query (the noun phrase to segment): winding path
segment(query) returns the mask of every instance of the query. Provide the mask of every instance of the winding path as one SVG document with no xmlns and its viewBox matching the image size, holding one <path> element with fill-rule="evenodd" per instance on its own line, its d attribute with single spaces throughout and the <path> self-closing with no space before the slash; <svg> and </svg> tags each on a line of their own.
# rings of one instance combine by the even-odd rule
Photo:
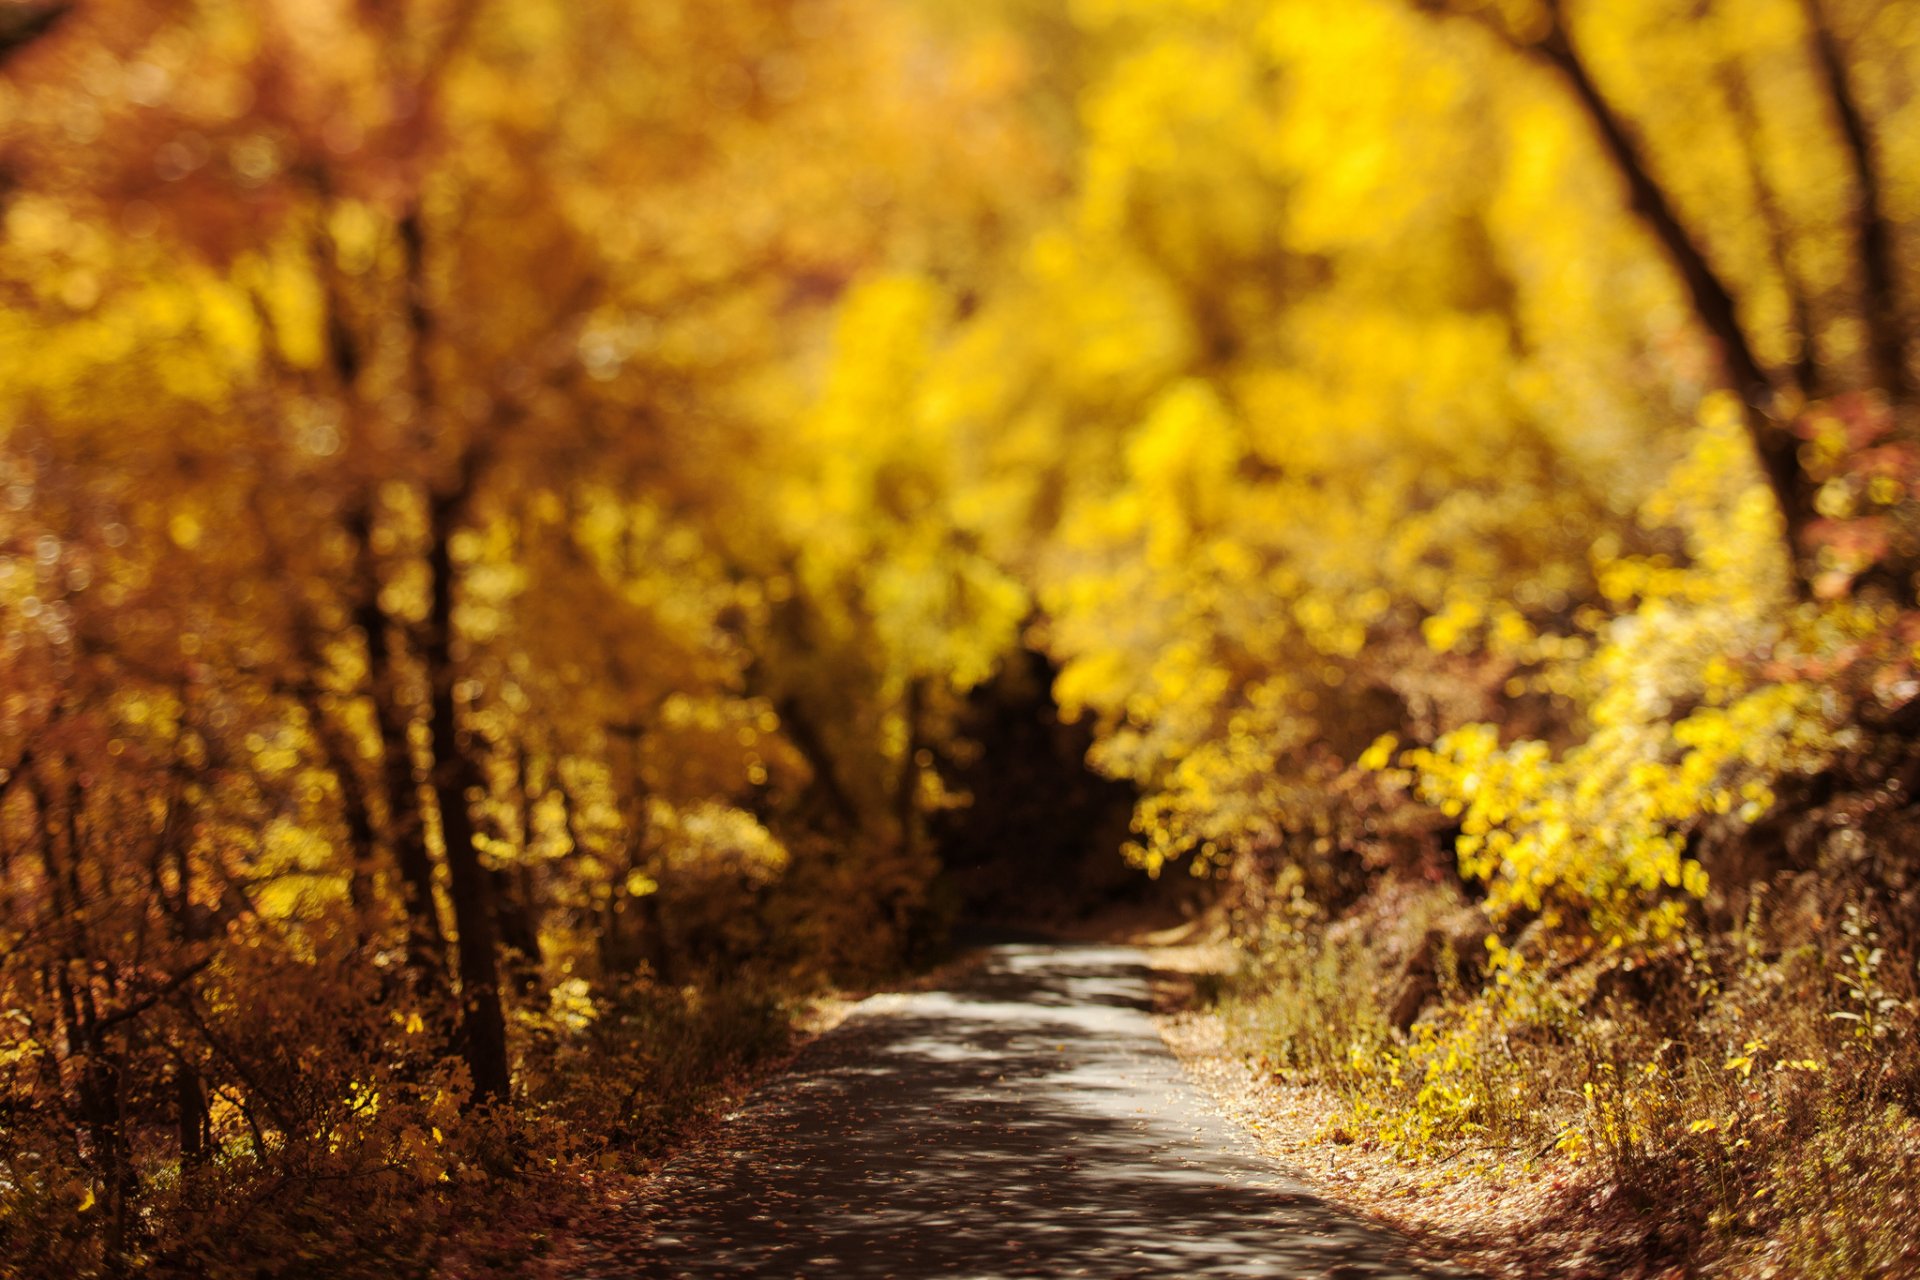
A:
<svg viewBox="0 0 1920 1280">
<path fill-rule="evenodd" d="M 1264 1157 L 1186 1079 L 1152 1024 L 1146 958 L 1131 948 L 1107 946 L 999 946 L 946 990 L 872 997 L 783 1074 L 753 1094 L 710 1142 L 675 1159 L 605 1237 L 630 1242 L 603 1249 L 581 1280 L 650 1277 L 1115 1277 L 1429 1277 L 1447 1275 L 1413 1264 L 1388 1233 L 1333 1209 Z"/>
</svg>

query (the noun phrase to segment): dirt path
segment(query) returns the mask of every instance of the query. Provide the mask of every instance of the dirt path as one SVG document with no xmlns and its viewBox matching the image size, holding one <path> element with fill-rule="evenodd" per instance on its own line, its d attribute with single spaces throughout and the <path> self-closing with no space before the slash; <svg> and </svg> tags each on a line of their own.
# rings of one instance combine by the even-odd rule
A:
<svg viewBox="0 0 1920 1280">
<path fill-rule="evenodd" d="M 779 1077 L 751 1096 L 712 1140 L 674 1160 L 603 1233 L 578 1278 L 756 1275 L 778 1277 L 1244 1276 L 1283 1277 L 1421 1277 L 1445 1274 L 1416 1266 L 1384 1232 L 1332 1209 L 1256 1152 L 1184 1076 L 1151 1022 L 1146 959 L 1126 946 L 1000 946 L 945 990 L 872 997 Z"/>
</svg>

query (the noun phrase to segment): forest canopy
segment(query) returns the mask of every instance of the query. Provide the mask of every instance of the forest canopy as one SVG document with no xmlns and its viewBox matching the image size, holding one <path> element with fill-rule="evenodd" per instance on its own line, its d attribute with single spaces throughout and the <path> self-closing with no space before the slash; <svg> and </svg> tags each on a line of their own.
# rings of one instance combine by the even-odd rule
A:
<svg viewBox="0 0 1920 1280">
<path fill-rule="evenodd" d="M 1400 881 L 1449 886 L 1506 972 L 1677 955 L 1761 909 L 1766 881 L 1843 861 L 1888 939 L 1920 936 L 1911 847 L 1871 832 L 1913 801 L 1920 484 L 1913 343 L 1920 293 L 1920 5 L 1851 0 L 12 0 L 0 5 L 0 1247 L 84 1273 L 241 1274 L 348 1203 L 369 1207 L 326 1257 L 424 1258 L 430 1219 L 470 1187 L 654 1151 L 695 1084 L 754 1054 L 792 998 L 936 954 L 954 913 L 940 857 L 944 815 L 996 801 L 961 781 L 983 742 L 973 712 L 1037 654 L 1062 717 L 1091 735 L 1086 763 L 1136 797 L 1124 857 L 1146 873 L 1208 877 L 1249 940 Z"/>
</svg>

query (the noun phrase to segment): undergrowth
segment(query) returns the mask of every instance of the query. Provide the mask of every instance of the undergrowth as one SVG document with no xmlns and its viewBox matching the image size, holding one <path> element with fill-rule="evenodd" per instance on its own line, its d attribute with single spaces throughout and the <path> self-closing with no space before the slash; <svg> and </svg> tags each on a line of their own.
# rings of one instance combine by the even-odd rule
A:
<svg viewBox="0 0 1920 1280">
<path fill-rule="evenodd" d="M 1280 1078 L 1330 1088 L 1340 1107 L 1321 1124 L 1320 1141 L 1371 1143 L 1408 1164 L 1440 1166 L 1467 1151 L 1541 1178 L 1570 1163 L 1593 1170 L 1653 1261 L 1707 1274 L 1783 1275 L 1815 1279 L 1920 1274 L 1920 1073 L 1913 956 L 1888 944 L 1871 906 L 1849 886 L 1804 882 L 1754 890 L 1738 924 L 1718 933 L 1692 933 L 1633 956 L 1547 917 L 1510 939 L 1484 934 L 1485 962 L 1471 968 L 1447 947 L 1438 963 L 1438 997 L 1405 1032 L 1392 1026 L 1388 1008 L 1419 936 L 1463 907 L 1451 890 L 1383 888 L 1335 922 L 1300 896 L 1243 947 L 1241 968 L 1228 985 L 1222 1009 L 1241 1049 Z"/>
<path fill-rule="evenodd" d="M 728 1084 L 790 1046 L 796 1003 L 761 985 L 738 982 L 674 987 L 637 977 L 602 992 L 577 981 L 557 984 L 546 1008 L 521 1008 L 512 1033 L 522 1086 L 511 1114 L 471 1108 L 465 1073 L 446 1058 L 402 1064 L 362 1062 L 339 1099 L 311 1090 L 305 1099 L 316 1114 L 286 1114 L 258 1143 L 236 1140 L 189 1166 L 176 1160 L 147 1180 L 128 1208 L 144 1244 L 118 1264 L 128 1273 L 219 1280 L 325 1277 L 329 1280 L 384 1280 L 437 1275 L 526 1274 L 589 1205 L 597 1185 L 641 1171 L 728 1095 Z M 52 1171 L 22 1163 L 32 1136 L 18 1129 L 0 1151 L 0 1225 L 11 1245 L 0 1275 L 100 1274 L 98 1206 Z M 290 1107 L 303 1100 L 291 1081 L 259 1080 Z M 345 1099 L 338 1115 L 317 1114 Z"/>
</svg>

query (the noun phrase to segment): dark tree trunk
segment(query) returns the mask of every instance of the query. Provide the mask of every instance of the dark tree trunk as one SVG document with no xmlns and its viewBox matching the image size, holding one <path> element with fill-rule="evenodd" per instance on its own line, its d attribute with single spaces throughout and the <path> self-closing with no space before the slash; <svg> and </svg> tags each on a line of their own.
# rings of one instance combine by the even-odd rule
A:
<svg viewBox="0 0 1920 1280">
<path fill-rule="evenodd" d="M 920 729 L 924 691 L 923 681 L 916 677 L 907 681 L 901 713 L 905 721 L 905 742 L 895 787 L 896 820 L 900 829 L 900 851 L 905 858 L 911 859 L 918 850 L 918 798 L 920 767 L 917 757 L 921 746 Z"/>
<path fill-rule="evenodd" d="M 376 934 L 378 910 L 374 888 L 374 871 L 377 861 L 378 843 L 367 791 L 359 771 L 352 742 L 321 701 L 317 691 L 303 681 L 299 697 L 329 771 L 333 774 L 340 794 L 342 820 L 346 830 L 350 860 L 348 891 L 361 944 Z"/>
<path fill-rule="evenodd" d="M 381 587 L 369 520 L 363 513 L 350 526 L 357 543 L 360 576 L 354 618 L 363 635 L 368 666 L 368 679 L 382 750 L 382 790 L 386 811 L 386 840 L 399 871 L 402 903 L 407 923 L 407 963 L 419 993 L 431 1003 L 437 1003 L 446 993 L 446 943 L 434 889 L 434 868 L 429 848 L 409 732 L 413 716 L 403 691 L 392 648 L 392 631 L 379 599 Z"/>
<path fill-rule="evenodd" d="M 505 820 L 496 823 L 495 837 L 515 850 L 512 865 L 489 870 L 505 968 L 514 991 L 525 997 L 538 987 L 541 962 L 539 892 L 528 857 L 533 835 L 528 761 L 524 747 L 515 746 L 514 806 L 518 821 L 510 826 Z"/>
<path fill-rule="evenodd" d="M 176 1067 L 173 1080 L 176 1103 L 177 1138 L 182 1164 L 192 1168 L 205 1158 L 210 1117 L 203 1089 L 197 1073 L 183 1060 Z"/>
<path fill-rule="evenodd" d="M 429 683 L 429 721 L 433 758 L 431 776 L 445 846 L 455 927 L 461 1015 L 461 1049 L 471 1070 L 477 1101 L 503 1104 L 509 1099 L 511 1083 L 499 982 L 496 929 L 490 879 L 480 860 L 469 796 L 481 793 L 485 779 L 472 753 L 468 736 L 460 725 L 456 698 L 457 672 L 454 654 L 455 569 L 450 548 L 456 522 L 451 502 L 434 501 L 427 564 L 431 576 L 430 601 L 421 652 Z"/>
<path fill-rule="evenodd" d="M 515 989 L 524 996 L 537 989 L 543 957 L 540 939 L 540 887 L 529 855 L 534 839 L 531 789 L 527 754 L 524 745 L 515 747 L 515 805 L 518 818 L 516 831 L 505 833 L 517 852 L 513 868 L 494 871 L 496 900 L 501 924 L 501 940 L 510 953 L 509 964 Z"/>
</svg>

